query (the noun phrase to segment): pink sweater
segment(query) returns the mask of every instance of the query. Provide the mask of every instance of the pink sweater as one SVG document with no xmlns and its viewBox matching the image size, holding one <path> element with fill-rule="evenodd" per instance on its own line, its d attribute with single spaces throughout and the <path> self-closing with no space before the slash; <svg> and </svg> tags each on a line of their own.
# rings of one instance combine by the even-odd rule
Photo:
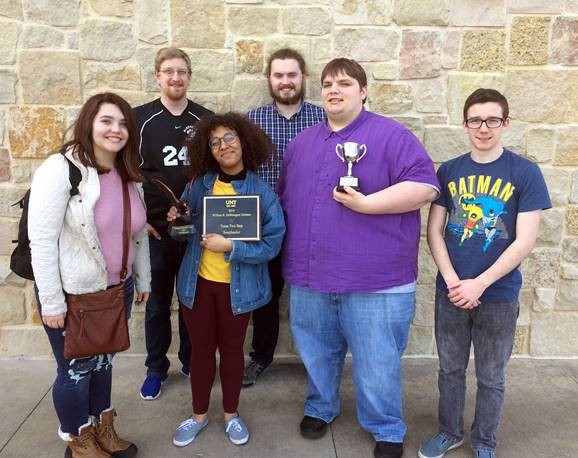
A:
<svg viewBox="0 0 578 458">
<path fill-rule="evenodd" d="M 116 169 L 112 169 L 109 173 L 99 174 L 100 190 L 100 196 L 95 206 L 94 217 L 101 248 L 106 261 L 108 282 L 108 286 L 120 283 L 120 273 L 122 266 L 122 255 L 123 203 L 122 181 Z M 146 225 L 146 211 L 135 186 L 130 182 L 128 187 L 131 207 L 131 243 L 129 243 L 129 251 L 127 265 L 129 276 L 131 273 L 131 268 L 135 258 L 135 249 L 132 237 Z"/>
</svg>

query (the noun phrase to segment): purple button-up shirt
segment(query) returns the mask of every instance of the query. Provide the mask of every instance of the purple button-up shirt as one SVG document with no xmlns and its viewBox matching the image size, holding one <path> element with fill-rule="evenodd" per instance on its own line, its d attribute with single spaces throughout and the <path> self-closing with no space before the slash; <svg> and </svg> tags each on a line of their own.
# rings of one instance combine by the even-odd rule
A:
<svg viewBox="0 0 578 458">
<path fill-rule="evenodd" d="M 366 155 L 353 166 L 353 175 L 359 178 L 360 189 L 366 196 L 400 182 L 409 181 L 439 188 L 432 161 L 418 139 L 406 128 L 393 120 L 362 110 L 359 116 L 344 129 L 334 133 L 324 121 L 304 131 L 288 145 L 277 189 L 286 217 L 287 230 L 283 252 L 283 275 L 288 283 L 323 292 L 373 292 L 416 281 L 418 248 L 420 236 L 420 210 L 400 214 L 368 215 L 350 210 L 333 199 L 332 192 L 340 177 L 346 175 L 347 167 L 336 154 L 336 145 L 353 141 L 367 147 Z"/>
</svg>

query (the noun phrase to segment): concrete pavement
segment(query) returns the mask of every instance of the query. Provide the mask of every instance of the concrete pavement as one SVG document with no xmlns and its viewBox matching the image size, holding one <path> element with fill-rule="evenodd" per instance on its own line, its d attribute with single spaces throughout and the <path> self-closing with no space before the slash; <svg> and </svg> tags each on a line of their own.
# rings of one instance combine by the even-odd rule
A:
<svg viewBox="0 0 578 458">
<path fill-rule="evenodd" d="M 298 425 L 302 415 L 306 384 L 305 372 L 297 359 L 279 359 L 259 380 L 256 385 L 242 391 L 239 410 L 250 428 L 251 438 L 247 445 L 239 447 L 230 443 L 223 432 L 220 387 L 217 380 L 213 392 L 209 425 L 192 444 L 183 448 L 173 447 L 171 440 L 176 426 L 191 413 L 191 401 L 188 380 L 178 372 L 179 364 L 173 364 L 169 378 L 162 388 L 162 395 L 156 401 L 142 401 L 138 393 L 144 374 L 143 357 L 121 356 L 116 358 L 113 388 L 113 402 L 119 414 L 116 421 L 117 430 L 124 436 L 137 444 L 141 458 L 174 457 L 249 457 L 253 458 L 298 457 L 332 458 L 371 457 L 374 443 L 371 436 L 356 423 L 350 361 L 346 366 L 342 388 L 342 413 L 331 426 L 327 436 L 314 441 L 301 438 Z M 515 359 L 509 364 L 505 406 L 499 436 L 498 456 L 502 458 L 566 458 L 578 456 L 578 360 L 551 360 Z M 62 457 L 65 447 L 56 434 L 58 422 L 52 406 L 51 389 L 56 364 L 50 360 L 0 360 L 0 402 L 2 414 L 0 418 L 0 457 Z M 436 381 L 437 359 L 404 359 L 404 406 L 408 431 L 405 444 L 405 457 L 415 457 L 420 443 L 436 432 L 437 385 Z M 474 396 L 473 369 L 469 375 L 466 415 L 466 425 L 471 424 Z M 447 454 L 446 458 L 463 458 L 472 456 L 467 439 L 464 446 Z"/>
</svg>

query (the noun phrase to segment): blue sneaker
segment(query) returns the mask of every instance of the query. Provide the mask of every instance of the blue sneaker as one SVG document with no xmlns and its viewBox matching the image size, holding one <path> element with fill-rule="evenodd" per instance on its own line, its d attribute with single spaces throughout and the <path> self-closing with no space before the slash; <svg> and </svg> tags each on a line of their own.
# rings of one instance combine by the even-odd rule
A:
<svg viewBox="0 0 578 458">
<path fill-rule="evenodd" d="M 181 371 L 181 373 L 184 377 L 189 378 L 190 378 L 190 371 L 189 367 L 185 366 L 182 366 Z"/>
<path fill-rule="evenodd" d="M 239 415 L 225 422 L 225 431 L 228 435 L 231 442 L 236 445 L 242 445 L 248 442 L 249 438 L 249 431 L 246 425 Z"/>
<path fill-rule="evenodd" d="M 453 441 L 447 438 L 439 432 L 432 438 L 421 446 L 418 452 L 418 456 L 421 458 L 442 458 L 445 454 L 445 453 L 462 445 L 463 443 L 463 439 L 458 441 Z"/>
<path fill-rule="evenodd" d="M 163 376 L 156 374 L 151 374 L 146 377 L 140 390 L 140 395 L 142 399 L 147 400 L 155 400 L 160 396 L 161 392 L 161 386 L 169 375 L 165 374 Z"/>
<path fill-rule="evenodd" d="M 487 449 L 474 449 L 473 452 L 473 458 L 496 458 L 496 455 L 494 451 Z"/>
<path fill-rule="evenodd" d="M 175 434 L 173 438 L 173 444 L 179 447 L 183 447 L 189 444 L 194 440 L 196 436 L 208 423 L 208 417 L 201 423 L 199 423 L 191 417 L 182 422 L 177 428 Z"/>
</svg>

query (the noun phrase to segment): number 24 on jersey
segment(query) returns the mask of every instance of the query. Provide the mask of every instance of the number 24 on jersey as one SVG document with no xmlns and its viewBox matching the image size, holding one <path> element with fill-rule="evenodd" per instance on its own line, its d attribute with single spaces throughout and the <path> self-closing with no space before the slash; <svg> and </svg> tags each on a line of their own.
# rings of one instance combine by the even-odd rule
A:
<svg viewBox="0 0 578 458">
<path fill-rule="evenodd" d="M 178 166 L 180 161 L 184 166 L 189 164 L 187 147 L 183 146 L 178 152 L 174 146 L 168 145 L 163 148 L 164 158 L 164 166 Z"/>
</svg>

